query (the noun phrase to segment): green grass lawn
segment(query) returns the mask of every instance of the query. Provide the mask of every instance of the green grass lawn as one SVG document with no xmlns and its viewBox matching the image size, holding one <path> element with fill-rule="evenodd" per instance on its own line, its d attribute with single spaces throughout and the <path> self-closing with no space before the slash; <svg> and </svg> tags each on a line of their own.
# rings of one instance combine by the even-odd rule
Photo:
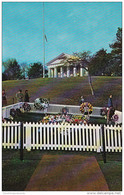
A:
<svg viewBox="0 0 124 195">
<path fill-rule="evenodd" d="M 75 105 L 79 105 L 79 101 L 81 96 L 83 95 L 85 100 L 89 102 L 94 106 L 102 107 L 107 106 L 107 103 L 109 95 L 112 94 L 113 96 L 113 103 L 115 108 L 119 110 L 122 110 L 122 77 L 115 77 L 97 76 L 93 76 L 92 78 L 92 82 L 95 94 L 96 95 L 92 97 L 90 88 L 87 77 L 82 77 L 60 78 L 44 78 L 33 79 L 26 81 L 27 80 L 4 81 L 2 82 L 2 86 L 5 90 L 7 94 L 7 100 L 8 104 L 12 104 L 16 94 L 19 89 L 22 89 L 23 93 L 27 88 L 29 90 L 30 98 L 30 102 L 34 102 L 34 101 L 37 97 L 50 98 L 50 103 L 65 104 Z M 16 103 L 16 98 L 15 101 Z"/>
<path fill-rule="evenodd" d="M 121 191 L 122 189 L 122 157 L 121 153 L 107 153 L 107 163 L 103 163 L 102 153 L 88 152 L 83 152 L 53 151 L 41 151 L 37 150 L 29 152 L 28 153 L 25 149 L 24 152 L 24 160 L 20 162 L 20 155 L 19 150 L 15 150 L 3 149 L 2 154 L 2 190 L 5 191 L 24 191 L 26 186 L 36 167 L 44 154 L 50 154 L 55 155 L 60 154 L 73 154 L 77 155 L 79 154 L 85 156 L 95 156 L 103 173 L 108 185 L 110 191 Z"/>
<path fill-rule="evenodd" d="M 23 161 L 20 161 L 19 156 L 19 151 L 9 150 L 3 150 L 2 155 L 3 153 L 2 170 L 2 190 L 5 191 L 24 191 L 25 188 L 36 167 L 39 160 L 29 160 L 27 159 Z"/>
</svg>

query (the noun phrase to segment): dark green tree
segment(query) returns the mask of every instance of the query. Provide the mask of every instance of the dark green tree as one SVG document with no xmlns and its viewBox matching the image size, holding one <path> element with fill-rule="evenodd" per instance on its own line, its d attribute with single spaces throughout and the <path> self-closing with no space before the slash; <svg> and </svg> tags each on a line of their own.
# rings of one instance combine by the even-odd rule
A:
<svg viewBox="0 0 124 195">
<path fill-rule="evenodd" d="M 8 80 L 7 79 L 7 78 L 5 74 L 6 73 L 2 73 L 2 81 Z"/>
<path fill-rule="evenodd" d="M 112 44 L 109 45 L 112 50 L 111 53 L 112 57 L 111 64 L 111 68 L 113 72 L 114 76 L 115 75 L 121 76 L 122 74 L 122 28 L 118 28 L 116 35 L 116 41 Z"/>
<path fill-rule="evenodd" d="M 91 61 L 90 59 L 89 67 L 89 71 L 91 75 L 99 76 L 107 74 L 106 73 L 105 71 L 106 69 L 109 65 L 109 58 L 110 58 L 109 54 L 107 54 L 106 50 L 102 49 L 98 51 L 98 53 L 97 51 L 95 55 L 93 55 Z"/>
<path fill-rule="evenodd" d="M 43 68 L 42 63 L 39 62 L 31 64 L 29 69 L 28 70 L 28 74 L 29 78 L 36 78 L 43 77 Z"/>
<path fill-rule="evenodd" d="M 4 74 L 4 76 L 8 79 L 6 80 L 19 79 L 21 76 L 21 71 L 20 66 L 17 61 L 16 59 L 8 59 L 7 61 L 3 62 L 3 65 L 5 69 Z"/>
</svg>

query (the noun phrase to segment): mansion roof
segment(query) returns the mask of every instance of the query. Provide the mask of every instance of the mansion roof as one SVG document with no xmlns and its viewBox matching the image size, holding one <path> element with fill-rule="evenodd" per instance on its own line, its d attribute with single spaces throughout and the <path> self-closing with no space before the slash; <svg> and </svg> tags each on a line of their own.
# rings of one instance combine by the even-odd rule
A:
<svg viewBox="0 0 124 195">
<path fill-rule="evenodd" d="M 63 64 L 65 60 L 73 56 L 74 55 L 72 55 L 65 53 L 61 53 L 61 54 L 52 60 L 47 63 L 46 65 L 48 66 L 52 66 L 56 65 Z"/>
</svg>

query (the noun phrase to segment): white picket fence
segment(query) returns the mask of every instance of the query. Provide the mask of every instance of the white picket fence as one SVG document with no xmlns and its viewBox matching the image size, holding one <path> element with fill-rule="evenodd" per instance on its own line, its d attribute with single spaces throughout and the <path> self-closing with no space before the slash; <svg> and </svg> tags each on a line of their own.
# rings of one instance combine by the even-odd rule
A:
<svg viewBox="0 0 124 195">
<path fill-rule="evenodd" d="M 94 151 L 99 152 L 103 151 L 102 134 L 102 130 L 101 125 L 85 125 L 63 124 L 54 124 L 32 123 L 27 123 L 27 122 L 23 124 L 23 148 L 27 149 L 29 152 L 31 149 L 50 150 L 63 150 L 90 151 Z M 20 149 L 20 127 L 21 123 L 13 122 L 4 122 L 2 125 L 2 146 L 5 148 L 16 149 Z M 122 127 L 118 125 L 119 126 L 112 126 L 107 125 L 106 127 L 104 124 L 105 144 L 105 148 L 106 152 L 121 152 L 122 150 Z"/>
</svg>

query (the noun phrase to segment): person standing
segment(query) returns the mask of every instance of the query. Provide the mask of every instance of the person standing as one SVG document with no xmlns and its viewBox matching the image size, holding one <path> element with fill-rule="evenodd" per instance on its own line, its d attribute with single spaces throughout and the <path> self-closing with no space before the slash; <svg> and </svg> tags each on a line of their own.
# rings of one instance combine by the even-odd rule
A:
<svg viewBox="0 0 124 195">
<path fill-rule="evenodd" d="M 107 118 L 107 122 L 108 124 L 111 123 L 111 119 L 114 114 L 114 110 L 115 111 L 113 107 L 112 95 L 110 95 L 108 99 L 108 105 Z"/>
<path fill-rule="evenodd" d="M 110 95 L 108 101 L 108 107 L 110 107 L 108 108 L 113 107 L 112 95 Z"/>
<path fill-rule="evenodd" d="M 25 90 L 24 102 L 29 102 L 29 97 L 28 90 Z"/>
<path fill-rule="evenodd" d="M 82 96 L 81 95 L 80 104 L 84 103 L 84 97 Z"/>
<path fill-rule="evenodd" d="M 18 102 L 23 102 L 23 94 L 21 88 L 16 94 L 17 103 Z"/>
<path fill-rule="evenodd" d="M 2 91 L 2 106 L 6 106 L 7 104 L 7 99 L 6 94 L 4 88 Z"/>
</svg>

